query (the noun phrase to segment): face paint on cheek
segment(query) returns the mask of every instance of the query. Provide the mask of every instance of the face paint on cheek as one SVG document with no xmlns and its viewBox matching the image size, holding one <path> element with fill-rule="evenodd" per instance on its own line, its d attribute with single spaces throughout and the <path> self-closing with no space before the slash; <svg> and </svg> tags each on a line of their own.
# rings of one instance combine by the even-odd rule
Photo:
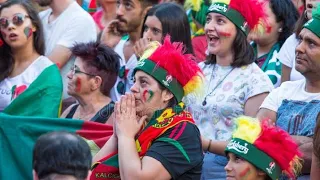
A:
<svg viewBox="0 0 320 180">
<path fill-rule="evenodd" d="M 81 80 L 82 79 L 78 78 L 76 80 L 76 92 L 80 92 L 81 88 Z"/>
<path fill-rule="evenodd" d="M 240 173 L 239 175 L 241 179 L 246 180 L 249 175 L 251 174 L 251 170 L 249 166 L 246 168 L 241 172 Z"/>
<path fill-rule="evenodd" d="M 143 98 L 144 102 L 149 102 L 152 98 L 154 94 L 153 91 L 149 90 L 144 90 L 143 94 Z"/>
<path fill-rule="evenodd" d="M 271 26 L 267 26 L 266 28 L 267 30 L 266 31 L 267 33 L 271 33 L 272 29 L 272 27 Z"/>
<path fill-rule="evenodd" d="M 32 28 L 28 27 L 27 26 L 24 30 L 24 34 L 25 34 L 27 38 L 31 37 L 31 36 L 33 33 Z"/>
<path fill-rule="evenodd" d="M 226 32 L 222 31 L 217 31 L 218 35 L 220 36 L 227 37 L 231 37 L 231 33 Z"/>
</svg>

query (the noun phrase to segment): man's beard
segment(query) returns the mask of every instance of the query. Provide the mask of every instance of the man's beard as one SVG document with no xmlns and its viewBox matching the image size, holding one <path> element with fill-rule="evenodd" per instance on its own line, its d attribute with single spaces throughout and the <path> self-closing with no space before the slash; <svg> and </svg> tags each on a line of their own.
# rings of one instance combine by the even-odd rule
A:
<svg viewBox="0 0 320 180">
<path fill-rule="evenodd" d="M 117 17 L 117 18 L 120 22 L 124 22 L 122 23 L 126 25 L 124 26 L 125 27 L 121 26 L 118 27 L 118 31 L 120 31 L 122 33 L 129 33 L 137 30 L 137 28 L 139 28 L 142 22 L 141 18 L 139 17 L 138 19 L 138 17 L 129 21 L 126 20 L 121 18 L 122 17 Z"/>
<path fill-rule="evenodd" d="M 36 1 L 41 7 L 45 7 L 50 5 L 52 2 L 52 0 L 36 0 Z"/>
</svg>

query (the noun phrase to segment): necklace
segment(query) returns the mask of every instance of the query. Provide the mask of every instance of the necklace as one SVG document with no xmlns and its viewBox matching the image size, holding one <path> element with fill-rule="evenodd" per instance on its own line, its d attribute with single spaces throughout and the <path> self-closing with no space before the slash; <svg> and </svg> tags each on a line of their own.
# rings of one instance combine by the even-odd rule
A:
<svg viewBox="0 0 320 180">
<path fill-rule="evenodd" d="M 205 106 L 207 103 L 206 98 L 212 94 L 217 88 L 226 78 L 234 69 L 233 67 L 223 78 L 223 79 L 219 81 L 215 87 L 214 87 L 210 93 L 206 95 L 203 102 L 202 101 L 202 105 Z M 209 87 L 210 87 L 212 75 L 214 70 L 216 66 L 215 66 L 212 71 L 212 72 L 209 83 Z"/>
</svg>

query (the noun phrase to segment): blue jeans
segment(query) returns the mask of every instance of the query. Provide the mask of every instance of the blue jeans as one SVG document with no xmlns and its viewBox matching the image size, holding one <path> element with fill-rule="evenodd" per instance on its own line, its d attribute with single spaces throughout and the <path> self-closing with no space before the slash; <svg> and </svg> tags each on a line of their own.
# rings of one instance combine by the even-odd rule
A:
<svg viewBox="0 0 320 180">
<path fill-rule="evenodd" d="M 202 171 L 201 180 L 225 180 L 226 178 L 226 173 L 224 169 L 224 168 L 227 164 L 227 162 L 228 162 L 226 157 L 210 153 L 205 153 L 203 166 L 202 167 Z"/>
</svg>

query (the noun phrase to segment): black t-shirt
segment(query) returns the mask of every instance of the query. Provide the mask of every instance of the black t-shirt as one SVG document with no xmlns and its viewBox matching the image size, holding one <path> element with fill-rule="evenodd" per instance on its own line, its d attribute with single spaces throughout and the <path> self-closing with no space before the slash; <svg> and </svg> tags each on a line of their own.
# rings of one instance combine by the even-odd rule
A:
<svg viewBox="0 0 320 180">
<path fill-rule="evenodd" d="M 173 180 L 195 180 L 200 179 L 201 175 L 203 160 L 203 154 L 200 134 L 199 130 L 195 125 L 188 122 L 181 122 L 167 131 L 153 142 L 151 146 L 145 155 L 157 159 L 164 166 L 171 176 Z"/>
</svg>

